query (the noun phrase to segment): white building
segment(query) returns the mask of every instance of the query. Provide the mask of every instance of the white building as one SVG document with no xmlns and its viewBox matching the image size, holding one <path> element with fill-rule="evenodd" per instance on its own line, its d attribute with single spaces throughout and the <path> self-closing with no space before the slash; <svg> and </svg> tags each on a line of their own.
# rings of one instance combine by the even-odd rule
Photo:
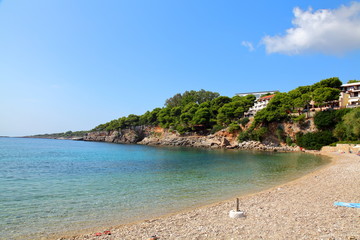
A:
<svg viewBox="0 0 360 240">
<path fill-rule="evenodd" d="M 255 102 L 253 107 L 252 107 L 244 114 L 246 118 L 247 117 L 252 117 L 256 115 L 256 113 L 262 109 L 264 109 L 272 98 L 276 95 L 275 94 L 271 94 L 273 95 L 270 95 L 258 98 Z"/>
<path fill-rule="evenodd" d="M 360 107 L 360 82 L 355 82 L 357 83 L 353 83 L 343 84 L 341 87 L 340 106 L 342 108 Z"/>
</svg>

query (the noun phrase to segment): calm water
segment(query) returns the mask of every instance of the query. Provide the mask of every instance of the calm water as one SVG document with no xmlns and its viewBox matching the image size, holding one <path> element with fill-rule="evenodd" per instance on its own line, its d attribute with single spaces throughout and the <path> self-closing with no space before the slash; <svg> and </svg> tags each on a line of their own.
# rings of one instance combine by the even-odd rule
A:
<svg viewBox="0 0 360 240">
<path fill-rule="evenodd" d="M 59 140 L 8 138 L 0 138 L 0 239 L 35 239 L 48 234 L 93 227 L 115 225 L 152 217 L 229 198 L 241 194 L 256 191 L 288 181 L 312 171 L 327 162 L 323 157 L 297 153 L 262 153 L 231 151 L 222 151 L 176 148 L 162 148 L 145 146 Z"/>
</svg>

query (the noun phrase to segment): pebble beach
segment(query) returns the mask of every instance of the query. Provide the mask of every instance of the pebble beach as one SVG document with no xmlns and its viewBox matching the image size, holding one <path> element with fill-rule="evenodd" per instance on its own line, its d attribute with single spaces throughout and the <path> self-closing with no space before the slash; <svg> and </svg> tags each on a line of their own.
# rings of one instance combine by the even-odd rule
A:
<svg viewBox="0 0 360 240">
<path fill-rule="evenodd" d="M 240 203 L 240 210 L 245 212 L 246 217 L 233 219 L 229 217 L 229 211 L 235 209 L 235 199 L 230 200 L 191 210 L 140 222 L 103 229 L 95 229 L 90 232 L 79 235 L 73 235 L 55 238 L 60 240 L 71 240 L 90 239 L 94 240 L 107 239 L 147 239 L 155 235 L 160 239 L 289 239 L 360 239 L 360 208 L 351 208 L 334 206 L 334 202 L 343 202 L 360 203 L 360 156 L 353 154 L 331 153 L 321 153 L 332 158 L 332 162 L 319 170 L 294 181 L 257 193 L 239 197 Z"/>
</svg>

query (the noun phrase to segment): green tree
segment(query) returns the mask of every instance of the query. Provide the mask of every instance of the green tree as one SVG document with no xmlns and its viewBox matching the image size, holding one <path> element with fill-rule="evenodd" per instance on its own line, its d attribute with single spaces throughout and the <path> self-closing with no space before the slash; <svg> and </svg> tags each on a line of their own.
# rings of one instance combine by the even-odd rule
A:
<svg viewBox="0 0 360 240">
<path fill-rule="evenodd" d="M 332 77 L 334 78 L 330 78 L 322 80 L 319 82 L 312 85 L 312 89 L 315 90 L 318 88 L 322 88 L 326 87 L 333 88 L 340 88 L 342 84 L 338 77 Z"/>
<path fill-rule="evenodd" d="M 158 112 L 157 117 L 158 121 L 161 127 L 167 128 L 173 123 L 172 119 L 170 115 L 171 109 L 170 107 L 167 107 L 162 109 Z"/>
<path fill-rule="evenodd" d="M 140 116 L 139 123 L 141 125 L 156 125 L 158 124 L 157 117 L 158 112 L 162 109 L 160 108 L 156 108 L 151 111 L 152 112 L 148 111 L 144 113 L 144 114 Z"/>
<path fill-rule="evenodd" d="M 158 114 L 161 110 L 161 108 L 156 108 L 154 109 L 150 112 L 150 113 L 147 118 L 147 124 L 157 125 L 158 123 L 157 116 Z"/>
<path fill-rule="evenodd" d="M 360 138 L 360 108 L 355 108 L 343 116 L 343 122 L 339 123 L 336 127 L 333 134 L 341 140 L 359 140 Z"/>
<path fill-rule="evenodd" d="M 214 116 L 216 116 L 218 114 L 218 110 L 225 104 L 229 103 L 233 100 L 232 99 L 226 96 L 220 96 L 214 99 L 210 102 L 211 104 L 211 110 Z"/>
<path fill-rule="evenodd" d="M 168 107 L 173 108 L 171 107 L 181 106 L 182 104 L 182 94 L 178 93 L 176 94 L 172 97 L 170 98 L 165 101 L 165 106 Z"/>
<path fill-rule="evenodd" d="M 203 89 L 199 90 L 201 91 L 195 91 L 193 90 L 184 92 L 183 94 L 178 93 L 173 96 L 165 101 L 165 106 L 168 107 L 173 107 L 184 106 L 188 104 L 193 102 L 199 104 L 204 103 L 202 102 L 210 101 L 218 97 L 219 97 L 220 94 L 216 92 L 206 91 Z"/>
<path fill-rule="evenodd" d="M 329 87 L 320 87 L 322 88 L 317 88 L 313 93 L 313 99 L 317 105 L 322 106 L 327 102 L 335 100 L 338 100 L 340 95 L 340 90 L 338 89 L 333 88 Z"/>
<path fill-rule="evenodd" d="M 289 94 L 285 93 L 277 93 L 270 101 L 266 108 L 263 109 L 258 112 L 257 113 L 254 118 L 255 120 L 255 124 L 266 123 L 268 123 L 276 121 L 280 121 L 285 119 L 288 117 L 288 113 L 292 110 L 293 106 L 293 102 Z"/>
<path fill-rule="evenodd" d="M 171 116 L 174 117 L 179 117 L 181 115 L 182 109 L 181 107 L 173 107 L 175 108 L 171 108 L 170 113 Z"/>
<path fill-rule="evenodd" d="M 184 112 L 186 113 L 182 113 L 180 117 L 180 120 L 181 124 L 182 124 L 186 126 L 191 126 L 192 120 L 194 116 L 194 114 L 192 114 L 189 112 Z"/>
<path fill-rule="evenodd" d="M 195 113 L 193 119 L 193 123 L 194 125 L 198 125 L 209 126 L 210 125 L 210 121 L 211 115 L 209 108 L 199 108 Z"/>
<path fill-rule="evenodd" d="M 191 102 L 193 103 L 189 103 L 183 107 L 182 112 L 183 113 L 187 112 L 191 114 L 193 114 L 198 110 L 199 106 L 197 103 Z"/>
<path fill-rule="evenodd" d="M 295 108 L 299 109 L 306 108 L 310 103 L 312 99 L 312 92 L 309 90 L 311 90 L 309 86 L 302 86 L 288 92 L 289 97 L 292 99 L 293 103 Z"/>
<path fill-rule="evenodd" d="M 113 120 L 106 124 L 105 130 L 108 131 L 118 130 L 120 127 L 119 122 L 116 118 L 115 120 Z"/>
<path fill-rule="evenodd" d="M 337 139 L 333 136 L 331 131 L 320 131 L 318 132 L 302 134 L 297 134 L 296 141 L 297 139 L 297 145 L 304 148 L 311 150 L 320 150 L 322 147 L 330 144 L 337 141 Z"/>
<path fill-rule="evenodd" d="M 140 117 L 139 116 L 134 114 L 130 114 L 130 116 L 129 114 L 125 121 L 125 125 L 128 126 L 138 126 L 139 124 Z"/>
<path fill-rule="evenodd" d="M 255 98 L 254 96 L 250 95 L 251 96 L 239 97 L 233 98 L 233 101 L 225 104 L 218 110 L 217 121 L 219 125 L 226 125 L 244 116 L 244 112 L 248 111 L 251 106 L 253 106 Z"/>
</svg>

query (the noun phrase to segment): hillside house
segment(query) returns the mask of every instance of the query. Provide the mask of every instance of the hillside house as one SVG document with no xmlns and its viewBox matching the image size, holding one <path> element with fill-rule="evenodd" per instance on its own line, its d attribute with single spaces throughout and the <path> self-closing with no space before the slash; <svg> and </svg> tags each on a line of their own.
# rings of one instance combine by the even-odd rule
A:
<svg viewBox="0 0 360 240">
<path fill-rule="evenodd" d="M 360 82 L 355 82 L 357 83 L 353 83 L 343 84 L 341 87 L 340 103 L 340 107 L 343 108 L 348 108 L 359 107 L 360 105 Z"/>
<path fill-rule="evenodd" d="M 275 95 L 276 94 L 271 94 L 273 95 L 264 96 L 259 98 L 255 101 L 254 106 L 249 109 L 244 115 L 246 116 L 244 117 L 252 117 L 256 115 L 256 113 L 262 109 L 264 109 L 270 101 Z"/>
</svg>

